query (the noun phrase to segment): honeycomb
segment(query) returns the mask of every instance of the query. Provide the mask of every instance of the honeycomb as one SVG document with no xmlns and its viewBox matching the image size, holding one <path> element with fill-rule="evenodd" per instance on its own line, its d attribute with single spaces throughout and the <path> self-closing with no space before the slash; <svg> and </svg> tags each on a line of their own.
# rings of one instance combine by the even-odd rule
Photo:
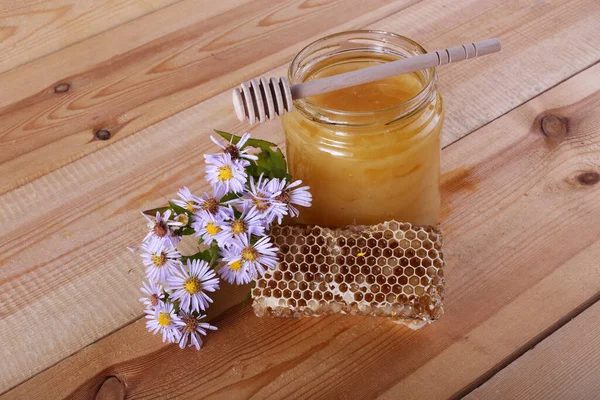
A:
<svg viewBox="0 0 600 400">
<path fill-rule="evenodd" d="M 443 313 L 444 278 L 443 271 L 444 264 L 440 229 L 429 226 L 413 226 L 408 223 L 389 221 L 377 225 L 369 226 L 354 226 L 343 229 L 332 229 L 315 226 L 298 225 L 294 226 L 274 226 L 269 234 L 279 249 L 277 266 L 258 279 L 252 292 L 254 310 L 257 316 L 293 317 L 326 315 L 336 313 L 385 317 L 416 330 L 440 318 Z"/>
</svg>

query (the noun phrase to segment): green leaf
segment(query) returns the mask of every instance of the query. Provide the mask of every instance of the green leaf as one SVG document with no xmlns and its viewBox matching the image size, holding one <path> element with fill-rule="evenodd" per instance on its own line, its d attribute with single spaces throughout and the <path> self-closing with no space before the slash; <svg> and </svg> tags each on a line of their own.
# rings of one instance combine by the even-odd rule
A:
<svg viewBox="0 0 600 400">
<path fill-rule="evenodd" d="M 243 147 L 253 147 L 261 149 L 267 151 L 274 147 L 278 146 L 274 143 L 263 140 L 251 138 L 247 140 Z M 228 141 L 236 145 L 241 139 L 241 137 L 219 130 L 215 130 L 215 132 Z"/>
<path fill-rule="evenodd" d="M 287 178 L 287 166 L 284 154 L 274 143 L 258 139 L 249 139 L 243 147 L 253 147 L 262 150 L 257 154 L 258 160 L 247 167 L 246 172 L 250 175 L 256 177 L 256 178 L 263 174 L 269 178 Z M 241 138 L 223 131 L 215 130 L 215 132 L 227 140 L 232 142 L 233 144 L 237 144 Z"/>
<path fill-rule="evenodd" d="M 228 201 L 236 199 L 240 197 L 238 194 L 231 192 L 224 196 L 220 201 L 222 203 L 224 203 Z"/>
<path fill-rule="evenodd" d="M 178 234 L 183 236 L 195 234 L 195 230 L 190 227 L 186 227 L 188 226 L 184 227 L 183 227 L 178 230 Z"/>
<path fill-rule="evenodd" d="M 172 202 L 169 202 L 169 205 L 172 210 L 177 214 L 186 214 L 190 216 L 193 214 L 184 208 L 177 205 Z"/>
<path fill-rule="evenodd" d="M 217 244 L 213 242 L 211 246 L 208 250 L 210 254 L 210 258 L 209 262 L 212 267 L 214 268 L 218 264 L 218 260 L 221 256 L 220 251 L 220 249 Z"/>
<path fill-rule="evenodd" d="M 210 249 L 209 249 L 202 251 L 189 256 L 182 256 L 181 260 L 183 264 L 184 263 L 187 263 L 188 260 L 203 260 L 209 263 L 211 262 L 212 256 Z"/>
<path fill-rule="evenodd" d="M 162 215 L 165 211 L 169 209 L 169 207 L 161 207 L 159 208 L 152 209 L 144 211 L 142 213 L 150 216 L 155 216 L 157 211 Z"/>
</svg>

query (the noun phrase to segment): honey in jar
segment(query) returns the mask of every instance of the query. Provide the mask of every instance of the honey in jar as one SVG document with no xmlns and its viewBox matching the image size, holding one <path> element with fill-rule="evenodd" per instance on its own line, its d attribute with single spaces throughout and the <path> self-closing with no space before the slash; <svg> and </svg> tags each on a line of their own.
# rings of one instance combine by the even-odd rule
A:
<svg viewBox="0 0 600 400">
<path fill-rule="evenodd" d="M 313 207 L 302 210 L 299 222 L 333 227 L 355 224 L 374 224 L 393 219 L 419 225 L 435 225 L 439 216 L 440 208 L 439 176 L 440 172 L 441 132 L 443 117 L 442 101 L 436 87 L 436 75 L 433 68 L 294 101 L 294 111 L 284 115 L 282 121 L 286 137 L 288 163 L 292 176 L 310 186 L 313 197 Z M 316 41 L 301 51 L 292 62 L 288 77 L 292 84 L 339 74 L 427 52 L 421 46 L 409 39 L 391 33 L 375 31 L 353 31 L 333 35 Z"/>
</svg>

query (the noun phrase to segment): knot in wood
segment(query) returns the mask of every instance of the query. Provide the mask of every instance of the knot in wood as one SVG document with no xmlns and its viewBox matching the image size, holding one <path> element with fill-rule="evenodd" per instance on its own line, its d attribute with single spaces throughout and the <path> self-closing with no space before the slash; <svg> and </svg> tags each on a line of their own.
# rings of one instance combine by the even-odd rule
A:
<svg viewBox="0 0 600 400">
<path fill-rule="evenodd" d="M 102 400 L 125 399 L 126 393 L 126 388 L 124 383 L 115 376 L 108 376 L 100 386 L 94 400 Z"/>
<path fill-rule="evenodd" d="M 97 131 L 96 130 L 95 136 L 100 140 L 106 140 L 110 139 L 111 135 L 111 134 L 108 130 L 102 129 Z"/>
<path fill-rule="evenodd" d="M 544 116 L 541 122 L 541 127 L 544 134 L 551 139 L 559 141 L 564 139 L 568 131 L 566 123 L 561 119 L 553 115 Z"/>
<path fill-rule="evenodd" d="M 577 180 L 581 185 L 590 186 L 597 184 L 600 180 L 600 174 L 596 172 L 590 171 L 591 172 L 586 172 L 582 173 L 577 176 Z"/>
<path fill-rule="evenodd" d="M 67 83 L 60 83 L 54 87 L 54 92 L 57 93 L 64 93 L 70 90 L 70 85 Z"/>
</svg>

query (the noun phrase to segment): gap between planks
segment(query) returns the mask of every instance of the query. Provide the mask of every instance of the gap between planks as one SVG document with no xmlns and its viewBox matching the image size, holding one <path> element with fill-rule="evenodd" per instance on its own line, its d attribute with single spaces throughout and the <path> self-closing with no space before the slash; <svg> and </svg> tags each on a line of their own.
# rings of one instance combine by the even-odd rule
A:
<svg viewBox="0 0 600 400">
<path fill-rule="evenodd" d="M 598 293 L 564 316 L 554 324 L 545 330 L 511 354 L 476 380 L 459 392 L 452 396 L 452 399 L 462 399 L 473 392 L 495 376 L 498 373 L 522 357 L 537 346 L 538 344 L 551 336 L 575 318 L 596 304 L 600 299 L 600 293 Z"/>
</svg>

